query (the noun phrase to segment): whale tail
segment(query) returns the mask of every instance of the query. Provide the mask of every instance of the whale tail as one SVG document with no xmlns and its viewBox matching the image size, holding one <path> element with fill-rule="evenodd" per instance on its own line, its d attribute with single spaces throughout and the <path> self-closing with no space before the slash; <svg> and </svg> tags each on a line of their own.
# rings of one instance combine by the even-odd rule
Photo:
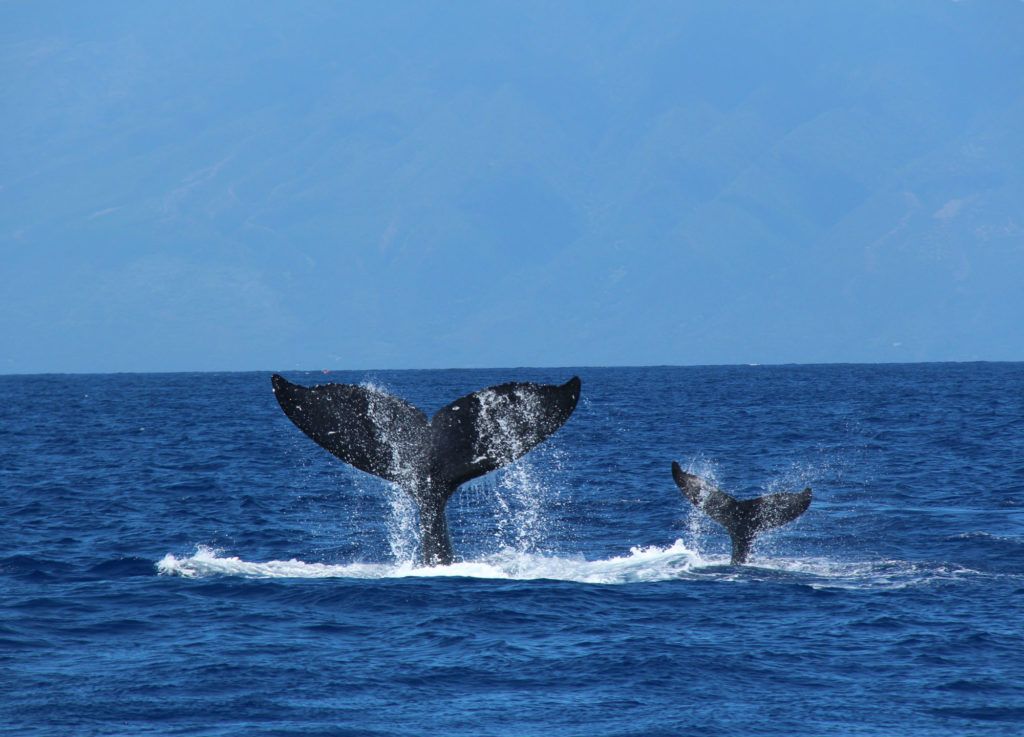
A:
<svg viewBox="0 0 1024 737">
<path fill-rule="evenodd" d="M 756 535 L 762 531 L 781 526 L 796 519 L 806 511 L 811 503 L 812 493 L 809 487 L 798 493 L 777 493 L 746 500 L 739 500 L 711 485 L 700 477 L 683 471 L 677 462 L 672 462 L 672 476 L 683 493 L 691 502 L 728 531 L 732 541 L 732 565 L 742 564 L 746 562 Z"/>
<path fill-rule="evenodd" d="M 413 405 L 371 386 L 328 384 L 308 387 L 295 384 L 274 373 L 271 380 L 276 398 L 288 418 L 316 443 L 358 469 L 398 484 L 418 505 L 422 561 L 428 565 L 449 564 L 453 559 L 444 510 L 449 499 L 459 485 L 518 459 L 561 427 L 575 409 L 580 393 L 580 380 L 575 376 L 563 385 L 543 385 L 531 383 L 508 383 L 473 392 L 440 409 L 431 419 Z"/>
</svg>

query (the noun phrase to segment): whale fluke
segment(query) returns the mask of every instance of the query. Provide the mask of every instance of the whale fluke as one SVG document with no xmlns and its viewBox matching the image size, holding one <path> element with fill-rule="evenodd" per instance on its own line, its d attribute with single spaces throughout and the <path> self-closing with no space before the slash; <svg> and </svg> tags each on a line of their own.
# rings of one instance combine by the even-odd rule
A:
<svg viewBox="0 0 1024 737">
<path fill-rule="evenodd" d="M 560 386 L 529 383 L 508 383 L 473 392 L 440 409 L 431 419 L 411 404 L 372 387 L 331 383 L 308 387 L 289 382 L 278 374 L 271 376 L 275 396 L 288 418 L 314 441 L 351 466 L 400 485 L 417 503 L 421 536 L 421 561 L 427 565 L 448 565 L 454 560 L 444 511 L 446 504 L 459 485 L 514 461 L 551 435 L 567 421 L 579 401 L 581 382 L 576 376 Z"/>
<path fill-rule="evenodd" d="M 672 462 L 673 478 L 683 493 L 691 502 L 728 531 L 732 541 L 732 565 L 742 564 L 747 561 L 751 547 L 757 534 L 765 530 L 781 526 L 796 519 L 807 510 L 811 502 L 812 492 L 809 487 L 798 493 L 776 493 L 747 500 L 739 500 L 706 482 L 703 478 L 683 471 L 678 462 Z"/>
</svg>

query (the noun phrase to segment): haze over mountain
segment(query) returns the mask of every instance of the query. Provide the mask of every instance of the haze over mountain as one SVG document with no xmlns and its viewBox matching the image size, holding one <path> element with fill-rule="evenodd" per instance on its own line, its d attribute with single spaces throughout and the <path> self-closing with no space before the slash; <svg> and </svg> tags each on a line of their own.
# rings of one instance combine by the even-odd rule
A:
<svg viewBox="0 0 1024 737">
<path fill-rule="evenodd" d="M 1022 360 L 1024 351 L 1024 2 L 559 3 L 5 3 L 0 31 L 0 256 L 0 373 L 16 372 L 957 360 Z"/>
</svg>

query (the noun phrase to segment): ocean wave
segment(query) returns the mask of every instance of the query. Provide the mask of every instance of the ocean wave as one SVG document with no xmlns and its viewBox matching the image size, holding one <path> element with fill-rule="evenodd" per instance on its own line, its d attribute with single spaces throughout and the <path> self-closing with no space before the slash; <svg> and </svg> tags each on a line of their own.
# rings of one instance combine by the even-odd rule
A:
<svg viewBox="0 0 1024 737">
<path fill-rule="evenodd" d="M 950 539 L 955 540 L 982 541 L 1013 545 L 1024 545 L 1024 538 L 999 535 L 983 531 L 973 531 L 961 533 L 951 537 Z"/>
</svg>

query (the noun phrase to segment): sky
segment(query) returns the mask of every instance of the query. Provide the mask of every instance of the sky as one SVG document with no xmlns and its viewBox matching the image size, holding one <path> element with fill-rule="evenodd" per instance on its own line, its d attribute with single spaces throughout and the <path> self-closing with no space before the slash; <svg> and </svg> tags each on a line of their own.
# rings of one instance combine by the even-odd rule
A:
<svg viewBox="0 0 1024 737">
<path fill-rule="evenodd" d="M 1024 4 L 1018 0 L 891 2 L 333 2 L 0 2 L 0 373 L 254 370 L 1024 360 Z"/>
</svg>

